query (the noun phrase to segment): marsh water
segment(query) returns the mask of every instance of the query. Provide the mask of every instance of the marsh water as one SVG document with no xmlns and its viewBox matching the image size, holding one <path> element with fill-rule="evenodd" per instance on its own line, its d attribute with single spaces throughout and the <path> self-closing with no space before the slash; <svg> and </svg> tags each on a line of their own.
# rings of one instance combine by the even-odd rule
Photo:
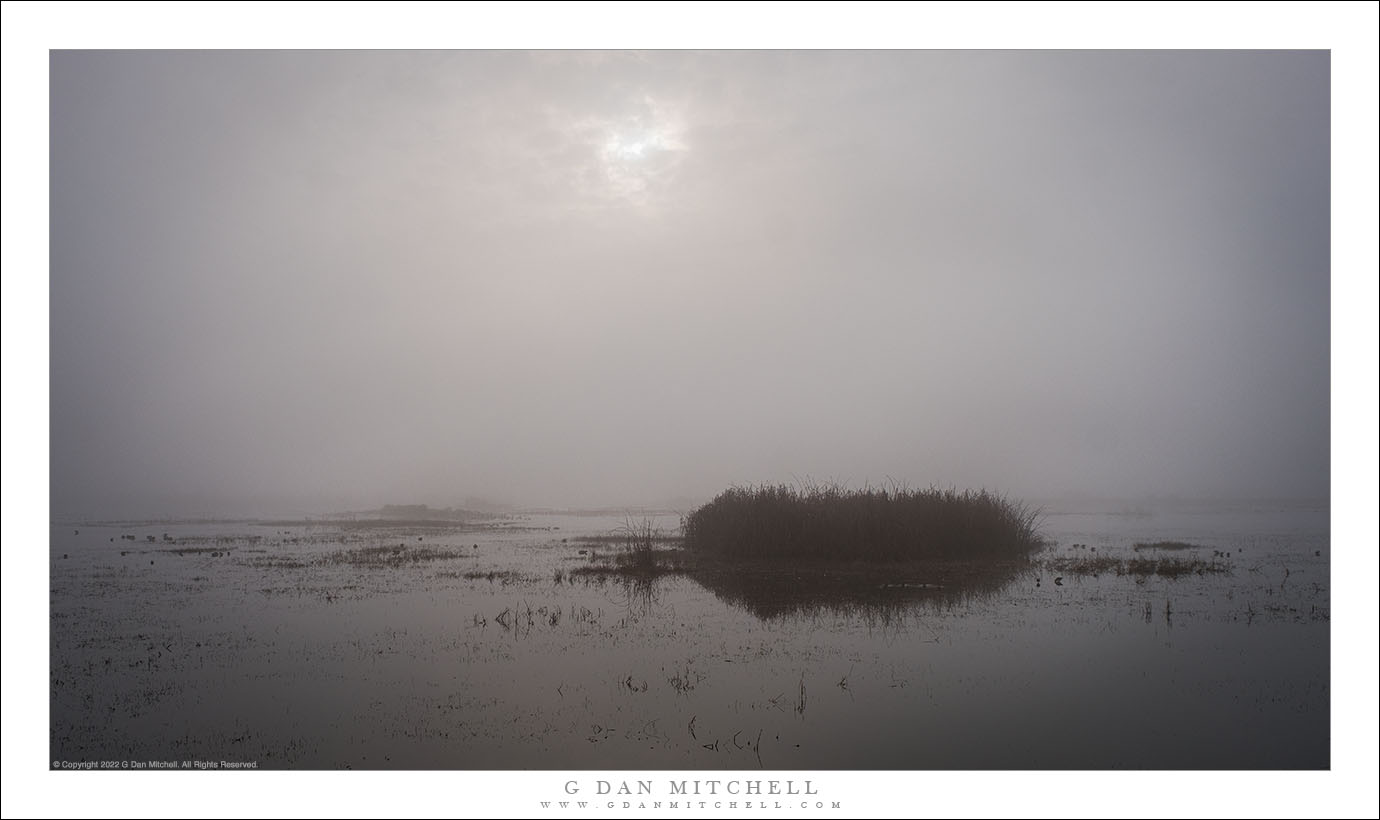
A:
<svg viewBox="0 0 1380 820">
<path fill-rule="evenodd" d="M 1327 507 L 1261 504 L 1140 509 L 1050 507 L 1042 528 L 1051 543 L 1031 565 L 998 581 L 960 589 L 907 576 L 827 596 L 808 584 L 750 584 L 675 574 L 641 582 L 575 572 L 617 546 L 597 539 L 622 525 L 623 516 L 526 513 L 472 523 L 363 521 L 54 523 L 51 530 L 50 749 L 54 761 L 244 761 L 264 768 L 545 769 L 778 769 L 1325 768 L 1329 766 L 1330 539 Z M 1050 571 L 1084 555 L 1130 560 L 1137 542 L 1184 540 L 1227 571 L 1177 576 Z M 656 525 L 673 533 L 678 516 L 660 515 Z"/>
</svg>

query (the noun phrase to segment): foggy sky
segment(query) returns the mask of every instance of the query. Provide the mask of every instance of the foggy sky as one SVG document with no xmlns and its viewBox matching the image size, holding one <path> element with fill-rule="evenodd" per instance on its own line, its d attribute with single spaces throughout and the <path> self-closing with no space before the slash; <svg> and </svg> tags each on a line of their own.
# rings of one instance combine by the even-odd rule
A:
<svg viewBox="0 0 1380 820">
<path fill-rule="evenodd" d="M 468 496 L 539 505 L 639 505 L 710 496 L 729 484 L 817 479 L 991 488 L 1021 496 L 1327 496 L 1329 457 L 1329 59 L 1326 52 L 653 52 L 55 52 L 51 56 L 51 507 L 54 515 L 318 512 L 393 503 L 459 504 Z"/>
</svg>

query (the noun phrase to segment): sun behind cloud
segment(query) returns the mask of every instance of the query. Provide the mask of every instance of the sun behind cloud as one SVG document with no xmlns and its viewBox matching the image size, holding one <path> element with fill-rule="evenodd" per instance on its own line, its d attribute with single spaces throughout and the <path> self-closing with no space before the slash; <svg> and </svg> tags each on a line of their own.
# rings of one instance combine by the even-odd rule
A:
<svg viewBox="0 0 1380 820">
<path fill-rule="evenodd" d="M 577 190 L 586 204 L 652 207 L 669 194 L 682 162 L 690 148 L 685 138 L 685 124 L 682 107 L 644 95 L 630 104 L 626 111 L 611 115 L 585 116 L 574 120 L 564 128 L 569 137 L 590 149 L 591 161 L 577 176 Z"/>
</svg>

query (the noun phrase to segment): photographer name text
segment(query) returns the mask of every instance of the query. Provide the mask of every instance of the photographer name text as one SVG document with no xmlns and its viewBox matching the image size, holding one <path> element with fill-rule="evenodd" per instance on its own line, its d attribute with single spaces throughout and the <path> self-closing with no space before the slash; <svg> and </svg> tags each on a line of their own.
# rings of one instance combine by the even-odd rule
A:
<svg viewBox="0 0 1380 820">
<path fill-rule="evenodd" d="M 816 784 L 809 780 L 651 780 L 619 781 L 597 780 L 590 782 L 571 780 L 564 783 L 562 789 L 567 799 L 540 802 L 542 809 L 601 808 L 653 809 L 670 808 L 784 809 L 793 808 L 841 809 L 840 802 L 821 800 Z"/>
</svg>

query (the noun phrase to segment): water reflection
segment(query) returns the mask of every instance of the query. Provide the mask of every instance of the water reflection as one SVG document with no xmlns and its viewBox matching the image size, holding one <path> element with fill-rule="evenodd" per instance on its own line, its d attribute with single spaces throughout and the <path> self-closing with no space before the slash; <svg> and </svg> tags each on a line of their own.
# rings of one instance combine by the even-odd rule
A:
<svg viewBox="0 0 1380 820">
<path fill-rule="evenodd" d="M 654 571 L 629 571 L 625 569 L 605 566 L 597 566 L 569 574 L 569 584 L 580 583 L 602 589 L 611 586 L 619 591 L 620 597 L 619 604 L 628 614 L 640 617 L 649 614 L 660 602 L 666 581 L 679 573 L 664 570 Z"/>
<path fill-rule="evenodd" d="M 995 564 L 941 564 L 892 570 L 840 568 L 785 569 L 770 567 L 732 567 L 710 566 L 691 571 L 688 576 L 723 601 L 747 611 L 765 621 L 790 616 L 833 614 L 887 620 L 923 604 L 939 608 L 958 605 L 996 594 L 1017 577 L 1024 565 L 1006 562 Z"/>
<path fill-rule="evenodd" d="M 999 593 L 1031 565 L 1023 561 L 979 562 L 937 562 L 883 566 L 842 565 L 784 566 L 769 564 L 706 563 L 665 560 L 649 570 L 633 571 L 625 567 L 605 566 L 589 568 L 579 573 L 586 583 L 615 584 L 622 590 L 629 611 L 644 615 L 655 606 L 666 579 L 686 576 L 724 602 L 764 620 L 804 616 L 837 615 L 887 621 L 923 604 L 938 609 L 963 605 Z"/>
<path fill-rule="evenodd" d="M 766 565 L 738 565 L 713 563 L 661 572 L 631 573 L 611 569 L 589 573 L 586 580 L 602 585 L 612 581 L 622 590 L 629 610 L 644 615 L 657 604 L 664 581 L 677 575 L 690 578 L 720 600 L 764 620 L 828 614 L 887 621 L 921 605 L 942 608 L 957 606 L 997 594 L 1029 566 L 1021 562 L 964 562 L 865 568 L 846 566 L 785 567 Z"/>
<path fill-rule="evenodd" d="M 624 605 L 628 613 L 641 617 L 651 613 L 660 601 L 663 587 L 663 579 L 668 576 L 643 574 L 620 577 L 617 582 L 624 596 Z"/>
<path fill-rule="evenodd" d="M 649 570 L 594 562 L 557 536 L 506 535 L 482 542 L 381 531 L 375 540 L 266 536 L 258 547 L 242 535 L 225 558 L 183 547 L 222 534 L 211 527 L 170 531 L 184 552 L 130 552 L 120 529 L 55 532 L 52 543 L 50 747 L 52 759 L 259 759 L 261 768 L 694 769 L 1327 768 L 1328 757 L 1329 659 L 1327 536 L 1204 540 L 1208 546 L 1245 555 L 1236 573 L 1071 576 L 1054 585 L 1047 554 L 1031 565 L 893 565 L 882 571 L 849 564 L 800 567 L 712 564 L 667 548 Z M 1133 561 L 1132 541 L 1184 538 L 1169 528 L 1098 544 L 1097 555 Z M 1080 530 L 1061 536 L 1065 542 L 1092 540 Z"/>
</svg>

